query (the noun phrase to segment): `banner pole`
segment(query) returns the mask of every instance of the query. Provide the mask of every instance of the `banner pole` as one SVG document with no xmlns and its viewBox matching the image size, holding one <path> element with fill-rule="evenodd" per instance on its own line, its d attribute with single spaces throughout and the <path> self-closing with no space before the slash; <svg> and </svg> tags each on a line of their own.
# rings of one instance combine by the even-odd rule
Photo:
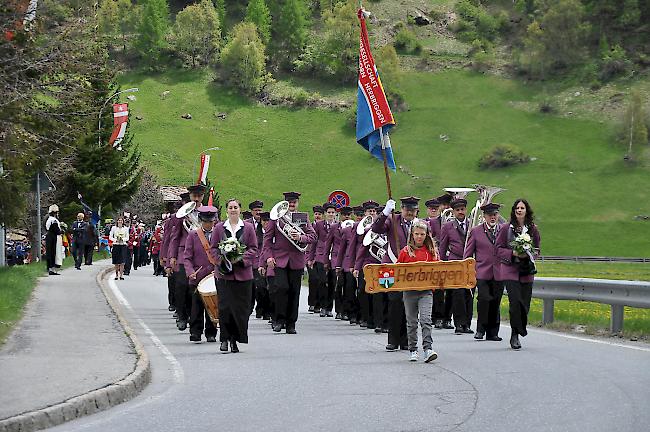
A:
<svg viewBox="0 0 650 432">
<path fill-rule="evenodd" d="M 388 195 L 388 199 L 393 199 L 389 172 L 387 162 L 386 149 L 386 145 L 384 136 L 383 131 L 383 127 L 380 127 L 380 131 L 381 147 L 384 167 L 386 183 Z M 392 213 L 391 213 L 390 217 L 391 221 L 391 230 L 393 235 L 394 243 L 398 249 L 401 247 L 400 246 L 396 228 L 396 219 Z M 399 250 L 397 252 L 399 255 Z M 395 251 L 392 252 L 395 254 Z M 389 246 L 390 249 L 390 243 Z"/>
</svg>

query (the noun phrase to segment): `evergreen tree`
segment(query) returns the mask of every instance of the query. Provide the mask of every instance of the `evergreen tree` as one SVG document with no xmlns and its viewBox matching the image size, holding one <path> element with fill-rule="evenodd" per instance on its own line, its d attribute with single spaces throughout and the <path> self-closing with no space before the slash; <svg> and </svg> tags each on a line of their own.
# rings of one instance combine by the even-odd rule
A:
<svg viewBox="0 0 650 432">
<path fill-rule="evenodd" d="M 279 48 L 288 64 L 291 64 L 302 53 L 307 42 L 308 34 L 308 25 L 309 25 L 307 8 L 304 0 L 286 0 L 277 19 L 276 31 L 279 43 Z"/>
<path fill-rule="evenodd" d="M 114 38 L 118 32 L 118 24 L 119 20 L 117 3 L 113 0 L 102 0 L 99 5 L 98 15 L 98 23 L 100 32 L 110 39 Z"/>
<path fill-rule="evenodd" d="M 140 54 L 151 66 L 155 66 L 160 60 L 163 51 L 166 47 L 166 37 L 169 27 L 169 12 L 168 5 L 166 0 L 144 0 L 144 6 L 141 21 L 139 25 L 139 37 L 137 46 Z"/>
<path fill-rule="evenodd" d="M 265 64 L 266 59 L 264 54 L 265 46 L 261 41 L 256 26 L 251 23 L 240 23 L 233 28 L 229 41 L 224 48 L 221 55 L 221 59 L 224 71 L 229 82 L 249 94 L 254 94 L 260 91 L 264 82 Z"/>
<path fill-rule="evenodd" d="M 629 29 L 638 26 L 640 21 L 641 13 L 638 0 L 625 0 L 623 5 L 622 12 L 618 20 L 619 25 L 623 28 Z"/>
<path fill-rule="evenodd" d="M 225 0 L 214 0 L 214 6 L 217 13 L 222 32 L 223 33 L 225 34 L 226 24 L 226 15 Z"/>
<path fill-rule="evenodd" d="M 250 0 L 247 8 L 245 21 L 255 25 L 260 36 L 261 41 L 266 45 L 270 41 L 271 19 L 269 10 L 264 0 Z"/>
</svg>

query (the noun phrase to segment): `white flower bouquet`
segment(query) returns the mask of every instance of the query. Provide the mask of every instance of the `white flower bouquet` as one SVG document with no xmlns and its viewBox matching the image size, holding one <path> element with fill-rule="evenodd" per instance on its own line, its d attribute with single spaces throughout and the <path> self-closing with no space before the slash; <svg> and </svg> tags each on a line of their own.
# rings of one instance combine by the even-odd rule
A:
<svg viewBox="0 0 650 432">
<path fill-rule="evenodd" d="M 242 244 L 235 238 L 228 238 L 228 239 L 221 241 L 218 245 L 219 250 L 224 257 L 233 264 L 242 260 L 244 253 L 246 250 L 246 245 Z"/>
<path fill-rule="evenodd" d="M 510 245 L 515 252 L 519 255 L 530 255 L 533 248 L 533 244 L 531 236 L 527 232 L 523 232 L 516 236 L 510 243 Z"/>
</svg>

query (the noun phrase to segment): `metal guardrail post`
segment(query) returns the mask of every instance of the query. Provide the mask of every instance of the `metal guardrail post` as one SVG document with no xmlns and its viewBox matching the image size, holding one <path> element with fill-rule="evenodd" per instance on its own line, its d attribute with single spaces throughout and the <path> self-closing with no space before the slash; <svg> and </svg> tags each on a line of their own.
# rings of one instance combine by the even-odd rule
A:
<svg viewBox="0 0 650 432">
<path fill-rule="evenodd" d="M 618 333 L 622 332 L 623 328 L 624 314 L 624 305 L 611 305 L 610 329 L 612 333 Z"/>
<path fill-rule="evenodd" d="M 543 300 L 542 323 L 545 324 L 549 324 L 553 322 L 554 320 L 554 300 L 545 298 Z"/>
</svg>

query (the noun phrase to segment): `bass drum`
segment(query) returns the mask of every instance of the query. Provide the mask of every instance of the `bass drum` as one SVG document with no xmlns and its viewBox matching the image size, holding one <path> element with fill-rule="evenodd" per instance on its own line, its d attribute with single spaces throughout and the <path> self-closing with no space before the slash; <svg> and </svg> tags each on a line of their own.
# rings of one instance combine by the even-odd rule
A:
<svg viewBox="0 0 650 432">
<path fill-rule="evenodd" d="M 219 316 L 218 301 L 216 286 L 216 280 L 214 276 L 214 271 L 200 281 L 197 287 L 198 292 L 204 305 L 210 319 L 218 327 Z"/>
</svg>

